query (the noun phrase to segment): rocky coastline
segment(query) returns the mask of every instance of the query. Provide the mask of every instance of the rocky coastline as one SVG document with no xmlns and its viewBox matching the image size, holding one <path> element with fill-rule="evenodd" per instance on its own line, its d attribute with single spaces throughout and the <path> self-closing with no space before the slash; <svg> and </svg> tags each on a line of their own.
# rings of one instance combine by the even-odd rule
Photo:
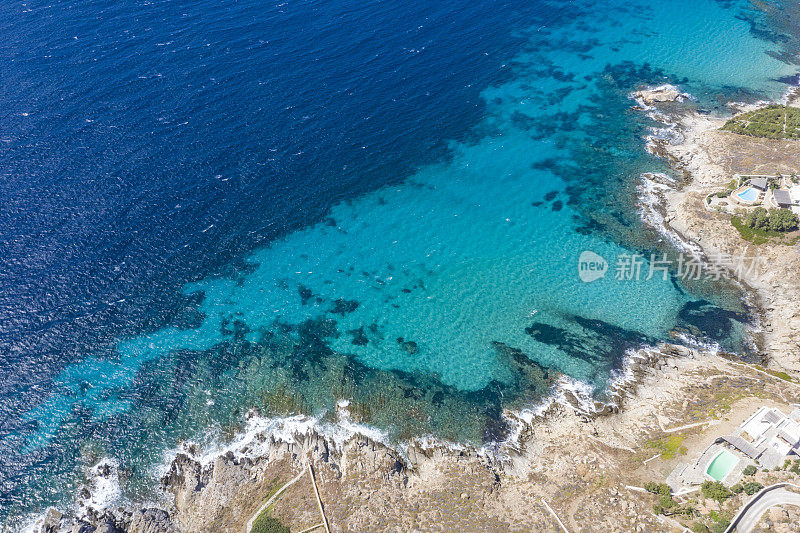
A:
<svg viewBox="0 0 800 533">
<path fill-rule="evenodd" d="M 660 212 L 660 220 L 648 220 L 659 232 L 679 239 L 709 262 L 717 262 L 719 268 L 730 271 L 730 265 L 719 260 L 726 257 L 759 257 L 760 268 L 737 271 L 737 280 L 752 297 L 752 305 L 758 309 L 760 331 L 753 332 L 761 342 L 757 343 L 768 367 L 796 376 L 800 375 L 800 358 L 796 356 L 800 343 L 800 289 L 796 274 L 800 265 L 800 254 L 793 244 L 774 242 L 756 245 L 743 239 L 729 221 L 729 216 L 706 209 L 705 196 L 726 189 L 735 174 L 762 173 L 773 175 L 777 173 L 791 174 L 800 172 L 800 142 L 788 140 L 755 139 L 720 130 L 726 119 L 702 114 L 693 109 L 670 106 L 665 110 L 661 102 L 644 107 L 651 117 L 662 123 L 670 135 L 655 132 L 647 140 L 647 147 L 650 152 L 669 161 L 671 166 L 685 177 L 680 184 L 666 184 L 651 192 L 657 200 L 655 208 Z M 800 88 L 788 92 L 784 99 L 785 103 L 797 105 L 800 101 Z M 734 103 L 730 105 L 734 112 L 746 111 L 759 106 Z M 642 95 L 649 92 L 645 89 L 633 95 L 643 104 Z"/>
<path fill-rule="evenodd" d="M 119 476 L 115 462 L 103 462 L 87 472 L 86 487 L 77 494 L 74 510 L 66 515 L 52 508 L 30 528 L 38 533 L 72 533 L 239 532 L 274 490 L 313 464 L 324 509 L 334 531 L 402 531 L 435 530 L 490 531 L 557 530 L 562 519 L 570 531 L 683 531 L 677 520 L 652 513 L 652 497 L 637 486 L 651 479 L 663 479 L 675 462 L 664 451 L 663 442 L 678 434 L 687 445 L 704 443 L 709 431 L 743 418 L 757 401 L 800 402 L 800 384 L 778 376 L 778 372 L 800 377 L 800 362 L 796 354 L 800 339 L 800 285 L 786 286 L 786 276 L 800 267 L 797 250 L 779 244 L 758 250 L 768 256 L 769 269 L 743 281 L 756 294 L 763 313 L 763 350 L 769 354 L 764 371 L 720 354 L 668 343 L 630 353 L 623 369 L 599 402 L 567 380 L 561 380 L 545 403 L 529 411 L 504 413 L 518 427 L 513 439 L 489 451 L 420 439 L 395 448 L 375 437 L 354 431 L 345 438 L 335 437 L 312 424 L 278 435 L 268 429 L 245 433 L 216 453 L 186 442 L 171 459 L 161 482 L 161 505 L 99 504 L 94 494 L 99 486 L 113 485 Z M 702 203 L 705 195 L 728 182 L 734 164 L 729 155 L 742 147 L 741 140 L 719 131 L 720 120 L 673 106 L 690 98 L 675 87 L 664 86 L 636 93 L 640 108 L 664 123 L 665 132 L 656 132 L 648 141 L 648 150 L 667 159 L 685 178 L 681 184 L 653 174 L 644 178 L 657 185 L 648 187 L 650 222 L 666 235 L 709 260 L 716 255 L 752 251 L 721 215 L 707 211 Z M 309 483 L 301 481 L 283 494 L 270 513 L 293 531 L 304 529 L 319 520 Z M 755 143 L 753 161 L 775 150 L 762 143 Z M 775 159 L 763 165 L 789 164 Z M 252 411 L 248 417 L 256 421 L 260 415 Z"/>
<path fill-rule="evenodd" d="M 83 533 L 241 531 L 275 485 L 301 472 L 307 463 L 314 464 L 326 510 L 341 531 L 361 531 L 388 525 L 380 522 L 389 516 L 382 502 L 401 501 L 406 504 L 420 498 L 419 489 L 438 484 L 447 487 L 442 500 L 464 505 L 482 501 L 467 514 L 478 515 L 487 528 L 492 523 L 508 523 L 511 518 L 526 524 L 552 525 L 553 517 L 543 508 L 529 479 L 542 465 L 531 464 L 532 455 L 541 461 L 550 462 L 542 451 L 566 444 L 563 440 L 581 435 L 593 444 L 627 454 L 634 451 L 634 441 L 624 432 L 608 430 L 619 425 L 619 417 L 629 419 L 641 410 L 643 399 L 651 409 L 657 406 L 645 398 L 653 394 L 653 382 L 661 381 L 661 376 L 680 374 L 680 369 L 706 365 L 713 356 L 679 345 L 666 344 L 637 351 L 629 356 L 625 370 L 606 392 L 610 401 L 603 403 L 586 397 L 566 386 L 554 392 L 553 398 L 533 414 L 505 413 L 509 418 L 518 422 L 520 429 L 514 440 L 491 452 L 433 441 L 414 441 L 399 450 L 368 436 L 355 433 L 343 442 L 307 425 L 304 430 L 279 436 L 267 429 L 241 437 L 216 455 L 187 442 L 172 459 L 159 487 L 170 505 L 94 507 L 91 488 L 117 478 L 116 465 L 108 462 L 92 469 L 76 502 L 77 513 L 67 516 L 51 508 L 35 527 L 34 531 Z M 524 505 L 513 518 L 496 496 L 510 490 L 517 497 L 528 491 L 529 503 L 539 510 L 532 516 L 526 515 Z M 300 512 L 294 504 L 282 519 L 293 526 L 314 522 L 312 505 Z M 401 507 L 396 510 L 412 530 L 432 521 L 439 511 L 428 517 Z M 360 501 L 365 510 L 361 516 L 351 514 L 352 506 L 339 504 L 348 500 Z M 647 524 L 647 516 L 637 511 L 635 519 Z M 461 480 L 454 489 L 450 485 L 454 474 Z M 247 416 L 258 419 L 255 410 Z M 627 403 L 637 407 L 622 409 Z M 369 511 L 371 502 L 379 502 Z"/>
</svg>

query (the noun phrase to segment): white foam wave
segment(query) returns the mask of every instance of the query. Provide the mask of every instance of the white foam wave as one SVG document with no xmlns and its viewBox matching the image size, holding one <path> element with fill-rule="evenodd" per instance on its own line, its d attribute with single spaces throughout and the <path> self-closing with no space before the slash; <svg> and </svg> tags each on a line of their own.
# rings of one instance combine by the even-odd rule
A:
<svg viewBox="0 0 800 533">
<path fill-rule="evenodd" d="M 87 476 L 87 488 L 90 494 L 85 498 L 79 498 L 76 504 L 76 515 L 80 518 L 93 513 L 101 513 L 120 501 L 122 494 L 119 477 L 119 462 L 113 458 L 103 458 L 96 465 L 89 469 Z"/>
<path fill-rule="evenodd" d="M 641 219 L 660 234 L 681 251 L 686 252 L 701 261 L 705 256 L 703 250 L 697 243 L 684 238 L 677 232 L 671 229 L 666 222 L 663 211 L 663 201 L 662 196 L 663 192 L 672 188 L 670 183 L 675 184 L 674 180 L 664 174 L 658 173 L 645 173 L 640 176 L 641 181 L 638 190 L 638 209 Z"/>
<path fill-rule="evenodd" d="M 341 449 L 348 440 L 358 434 L 388 446 L 389 440 L 388 433 L 377 428 L 356 422 L 352 418 L 348 410 L 349 402 L 341 400 L 337 405 L 336 422 L 322 421 L 321 417 L 299 415 L 284 417 L 266 417 L 253 410 L 247 412 L 245 427 L 230 442 L 224 443 L 218 442 L 201 448 L 197 442 L 185 442 L 178 448 L 167 453 L 162 468 L 166 469 L 178 453 L 185 453 L 204 466 L 213 462 L 217 457 L 230 453 L 237 457 L 248 457 L 252 458 L 267 455 L 272 441 L 283 442 L 290 444 L 297 444 L 301 438 L 315 434 L 324 438 L 337 449 Z"/>
</svg>

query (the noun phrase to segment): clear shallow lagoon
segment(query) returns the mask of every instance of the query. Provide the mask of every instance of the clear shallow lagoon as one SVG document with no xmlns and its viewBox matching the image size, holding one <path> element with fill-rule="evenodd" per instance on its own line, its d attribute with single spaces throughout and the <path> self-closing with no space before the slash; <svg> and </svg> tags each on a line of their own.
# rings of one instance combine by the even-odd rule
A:
<svg viewBox="0 0 800 533">
<path fill-rule="evenodd" d="M 122 460 L 127 494 L 145 494 L 155 465 L 178 440 L 228 431 L 254 405 L 271 414 L 330 411 L 340 398 L 350 398 L 355 414 L 401 438 L 424 433 L 476 443 L 505 437 L 500 412 L 539 401 L 558 372 L 602 388 L 628 348 L 687 333 L 741 352 L 745 312 L 734 289 L 714 286 L 683 287 L 674 280 L 615 281 L 614 262 L 619 255 L 665 250 L 639 220 L 633 200 L 640 173 L 666 169 L 643 151 L 644 118 L 630 110 L 629 92 L 641 84 L 677 82 L 714 113 L 727 98 L 779 97 L 798 68 L 778 58 L 793 42 L 777 39 L 765 15 L 740 2 L 676 2 L 476 3 L 468 8 L 425 11 L 407 3 L 269 5 L 128 5 L 106 8 L 76 6 L 78 14 L 98 9 L 98 21 L 50 34 L 41 29 L 77 15 L 37 6 L 0 17 L 41 28 L 25 39 L 18 26 L 3 25 L 15 65 L 0 97 L 9 101 L 3 158 L 7 262 L 3 277 L 6 352 L 0 475 L 0 508 L 14 514 L 69 500 L 76 466 L 107 454 Z M 607 258 L 613 271 L 588 285 L 578 279 L 577 258 L 586 249 Z"/>
</svg>

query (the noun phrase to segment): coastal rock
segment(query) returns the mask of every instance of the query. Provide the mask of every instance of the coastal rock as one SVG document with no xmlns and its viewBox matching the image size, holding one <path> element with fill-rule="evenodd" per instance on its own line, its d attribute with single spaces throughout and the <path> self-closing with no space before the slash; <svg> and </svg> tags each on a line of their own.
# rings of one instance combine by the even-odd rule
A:
<svg viewBox="0 0 800 533">
<path fill-rule="evenodd" d="M 140 511 L 135 511 L 131 517 L 130 524 L 127 529 L 127 533 L 178 533 L 178 530 L 171 521 L 168 512 L 158 509 L 144 509 Z"/>
<path fill-rule="evenodd" d="M 685 100 L 685 95 L 678 90 L 678 88 L 672 85 L 663 85 L 658 87 L 639 90 L 634 93 L 634 97 L 646 105 L 651 105 L 658 103 L 681 101 Z"/>
<path fill-rule="evenodd" d="M 74 523 L 69 531 L 71 533 L 95 533 L 96 527 L 89 523 L 81 520 Z"/>
<path fill-rule="evenodd" d="M 51 507 L 47 511 L 45 515 L 44 521 L 41 529 L 42 533 L 54 533 L 58 531 L 63 517 L 62 513 L 56 509 Z"/>
</svg>

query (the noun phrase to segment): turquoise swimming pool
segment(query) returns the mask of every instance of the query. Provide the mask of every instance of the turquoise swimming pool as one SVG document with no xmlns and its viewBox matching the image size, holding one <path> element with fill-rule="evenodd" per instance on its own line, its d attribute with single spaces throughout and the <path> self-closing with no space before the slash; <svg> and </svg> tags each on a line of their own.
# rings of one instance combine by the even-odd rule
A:
<svg viewBox="0 0 800 533">
<path fill-rule="evenodd" d="M 747 189 L 737 194 L 738 197 L 744 201 L 749 202 L 754 202 L 758 200 L 760 192 L 759 190 L 752 187 L 748 187 Z"/>
<path fill-rule="evenodd" d="M 710 462 L 706 472 L 707 474 L 717 481 L 721 482 L 728 474 L 734 466 L 738 463 L 739 459 L 735 456 L 727 451 L 723 450 Z"/>
</svg>

